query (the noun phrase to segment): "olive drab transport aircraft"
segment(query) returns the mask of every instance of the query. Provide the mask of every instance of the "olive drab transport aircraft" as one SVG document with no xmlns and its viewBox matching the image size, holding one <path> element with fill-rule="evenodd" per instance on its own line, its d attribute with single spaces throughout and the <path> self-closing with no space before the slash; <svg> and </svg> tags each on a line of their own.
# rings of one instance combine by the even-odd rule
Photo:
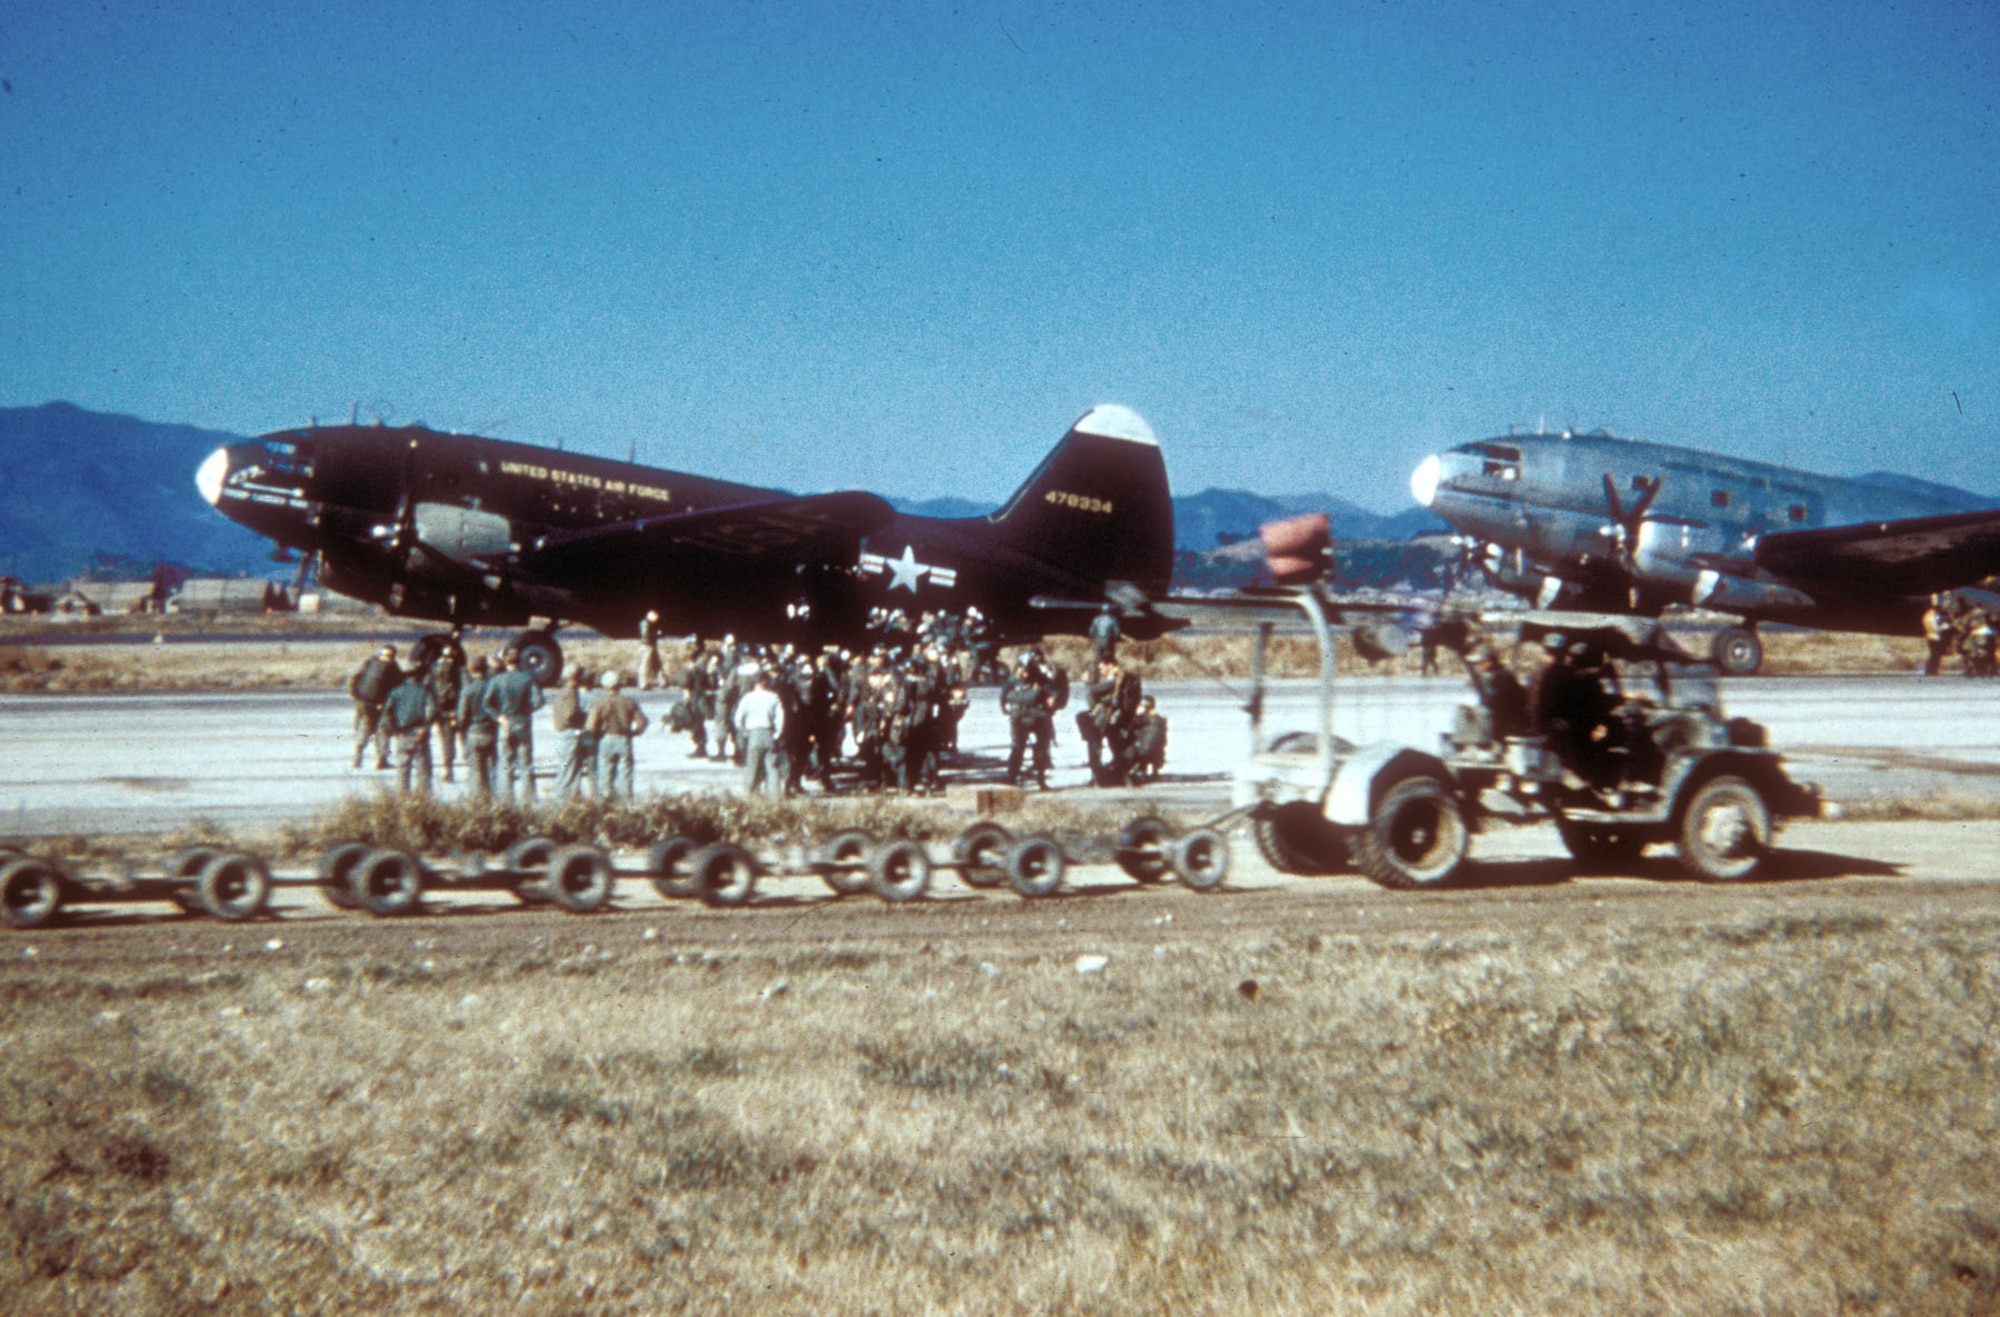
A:
<svg viewBox="0 0 2000 1317">
<path fill-rule="evenodd" d="M 648 611 L 658 611 L 661 633 L 818 643 L 862 641 L 871 610 L 982 612 L 1003 641 L 1084 632 L 1113 581 L 1164 591 L 1172 570 L 1173 524 L 1167 477 L 1158 441 L 1142 417 L 1122 406 L 1100 406 L 1083 415 L 1008 502 L 989 515 L 952 519 L 901 515 L 876 494 L 851 491 L 802 496 L 563 451 L 416 427 L 332 426 L 281 431 L 213 452 L 195 474 L 202 497 L 228 517 L 306 556 L 325 587 L 404 615 L 454 624 L 528 627 L 513 643 L 539 681 L 554 682 L 563 659 L 553 631 L 576 622 L 613 637 L 634 636 Z"/>
<path fill-rule="evenodd" d="M 1897 477 L 1840 478 L 1678 447 L 1596 433 L 1524 434 L 1473 442 L 1423 460 L 1410 477 L 1414 497 L 1472 540 L 1473 557 L 1494 585 L 1543 606 L 1657 615 L 1668 605 L 1698 606 L 1742 619 L 1716 634 L 1713 656 L 1723 671 L 1744 676 L 1761 666 L 1762 644 L 1754 627 L 1761 621 L 1882 634 L 1918 634 L 1927 596 L 2000 572 L 2000 509 L 1964 492 Z"/>
</svg>

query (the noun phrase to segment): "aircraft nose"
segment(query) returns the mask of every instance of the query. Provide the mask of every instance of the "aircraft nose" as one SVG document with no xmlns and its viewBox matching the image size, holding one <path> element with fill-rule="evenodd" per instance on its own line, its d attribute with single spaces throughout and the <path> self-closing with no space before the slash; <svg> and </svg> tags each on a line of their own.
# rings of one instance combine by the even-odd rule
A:
<svg viewBox="0 0 2000 1317">
<path fill-rule="evenodd" d="M 195 475 L 195 485 L 205 500 L 213 506 L 218 504 L 225 478 L 228 472 L 230 459 L 227 448 L 218 448 L 201 463 Z"/>
<path fill-rule="evenodd" d="M 1440 457 L 1434 454 L 1423 459 L 1414 470 L 1410 478 L 1410 488 L 1414 498 L 1421 507 L 1430 508 L 1435 500 L 1442 476 L 1442 463 Z"/>
</svg>

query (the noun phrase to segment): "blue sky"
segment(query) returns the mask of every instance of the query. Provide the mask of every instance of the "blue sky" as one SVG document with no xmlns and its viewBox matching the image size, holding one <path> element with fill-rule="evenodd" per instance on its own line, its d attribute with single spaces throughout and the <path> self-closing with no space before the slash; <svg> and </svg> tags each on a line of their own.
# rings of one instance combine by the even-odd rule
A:
<svg viewBox="0 0 2000 1317">
<path fill-rule="evenodd" d="M 1545 420 L 1843 472 L 1883 468 L 2000 491 L 2000 4 L 1972 3 L 1139 5 L 1042 3 L 581 5 L 0 3 L 0 407 L 52 400 L 249 434 L 350 412 L 580 448 L 804 490 L 842 487 L 999 500 L 1080 412 L 1103 400 L 1135 406 L 1161 435 L 1175 489 L 1327 490 L 1384 510 L 1406 504 L 1409 468 L 1434 449 Z"/>
</svg>

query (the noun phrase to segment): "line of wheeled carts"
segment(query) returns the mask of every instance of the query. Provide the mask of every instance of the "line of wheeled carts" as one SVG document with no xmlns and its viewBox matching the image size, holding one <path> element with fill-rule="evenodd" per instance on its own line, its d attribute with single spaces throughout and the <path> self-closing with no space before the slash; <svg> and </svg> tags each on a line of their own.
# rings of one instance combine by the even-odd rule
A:
<svg viewBox="0 0 2000 1317">
<path fill-rule="evenodd" d="M 403 850 L 350 841 L 324 850 L 311 876 L 278 878 L 260 856 L 196 846 L 171 855 L 158 873 L 83 874 L 71 863 L 0 845 L 0 918 L 14 929 L 45 928 L 73 907 L 168 901 L 189 912 L 235 923 L 267 916 L 272 890 L 279 886 L 314 886 L 331 905 L 387 918 L 419 911 L 428 892 L 503 891 L 530 905 L 549 905 L 577 915 L 604 910 L 620 879 L 644 879 L 669 899 L 695 898 L 718 908 L 751 903 L 761 877 L 818 876 L 837 896 L 871 893 L 898 904 L 925 896 L 937 871 L 950 871 L 975 889 L 1007 886 L 1024 898 L 1046 897 L 1062 889 L 1072 859 L 1055 838 L 1040 833 L 1017 837 L 995 822 L 978 822 L 961 832 L 942 859 L 920 841 L 878 838 L 864 831 L 842 831 L 814 847 L 793 846 L 760 853 L 726 840 L 705 845 L 683 835 L 654 842 L 643 870 L 619 870 L 604 848 L 531 836 L 497 856 L 475 851 L 435 863 Z M 1111 858 L 1126 874 L 1147 885 L 1171 878 L 1204 893 L 1221 887 L 1229 872 L 1229 847 L 1222 833 L 1207 826 L 1179 832 L 1161 818 L 1146 816 L 1131 820 L 1112 841 Z"/>
</svg>

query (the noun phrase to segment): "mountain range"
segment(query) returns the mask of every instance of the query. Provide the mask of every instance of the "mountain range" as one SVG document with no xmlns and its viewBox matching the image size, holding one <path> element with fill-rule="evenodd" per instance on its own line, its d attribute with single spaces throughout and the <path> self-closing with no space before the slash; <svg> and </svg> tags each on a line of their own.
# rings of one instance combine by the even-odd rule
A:
<svg viewBox="0 0 2000 1317">
<path fill-rule="evenodd" d="M 271 544 L 209 509 L 193 487 L 193 471 L 209 452 L 242 436 L 89 411 L 62 401 L 32 408 L 0 409 L 0 572 L 32 582 L 58 582 L 85 572 L 112 577 L 144 577 L 157 561 L 178 564 L 205 574 L 289 577 L 293 569 L 272 561 Z M 1184 558 L 1198 557 L 1254 535 L 1263 521 L 1326 511 L 1341 539 L 1399 539 L 1444 526 L 1432 514 L 1414 507 L 1392 515 L 1374 513 L 1328 494 L 1269 496 L 1238 490 L 1212 489 L 1173 499 L 1177 548 Z M 984 515 L 992 506 L 961 499 L 905 500 L 889 497 L 900 511 L 947 517 Z"/>
</svg>

